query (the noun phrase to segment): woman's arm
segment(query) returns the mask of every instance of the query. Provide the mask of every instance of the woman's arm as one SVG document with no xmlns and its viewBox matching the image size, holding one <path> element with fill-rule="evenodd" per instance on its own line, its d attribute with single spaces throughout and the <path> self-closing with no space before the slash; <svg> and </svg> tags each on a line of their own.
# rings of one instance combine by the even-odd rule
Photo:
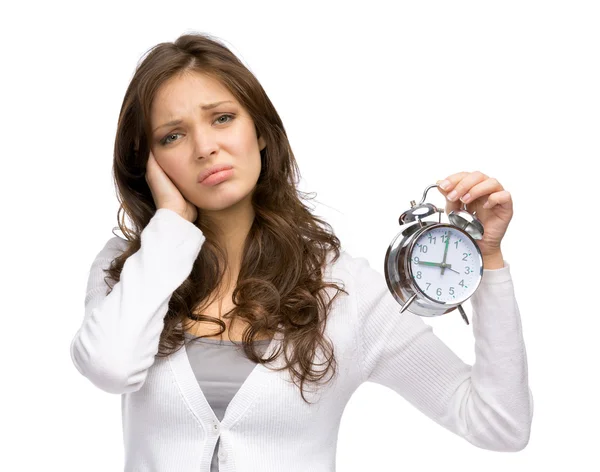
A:
<svg viewBox="0 0 600 472">
<path fill-rule="evenodd" d="M 148 370 L 154 362 L 164 324 L 164 320 L 172 294 L 190 274 L 205 238 L 200 229 L 169 209 L 159 209 L 142 232 L 140 249 L 125 261 L 120 278 L 108 295 L 103 269 L 107 269 L 113 259 L 125 249 L 125 241 L 117 237 L 111 238 L 93 261 L 89 274 L 85 302 L 85 315 L 81 326 L 75 335 L 70 346 L 71 358 L 78 371 L 98 387 L 107 392 L 120 394 L 140 390 L 146 378 Z"/>
<path fill-rule="evenodd" d="M 480 448 L 498 451 L 518 451 L 524 448 L 529 440 L 533 411 L 533 399 L 528 384 L 527 358 L 521 327 L 520 314 L 515 297 L 508 263 L 501 269 L 485 270 L 481 284 L 470 300 L 473 308 L 472 325 L 475 338 L 476 363 L 472 366 L 465 363 L 433 333 L 432 327 L 424 322 L 421 317 L 407 311 L 399 314 L 400 306 L 389 291 L 383 275 L 373 269 L 365 258 L 355 258 L 354 263 L 354 276 L 359 327 L 357 331 L 359 348 L 363 352 L 360 361 L 364 380 L 384 385 L 393 389 L 430 418 Z"/>
</svg>

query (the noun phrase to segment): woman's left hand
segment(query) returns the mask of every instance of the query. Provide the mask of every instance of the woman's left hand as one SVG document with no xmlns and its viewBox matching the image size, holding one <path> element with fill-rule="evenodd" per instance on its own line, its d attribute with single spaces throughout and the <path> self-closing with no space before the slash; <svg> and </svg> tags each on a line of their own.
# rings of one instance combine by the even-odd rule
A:
<svg viewBox="0 0 600 472">
<path fill-rule="evenodd" d="M 470 213 L 477 212 L 475 216 L 480 220 L 484 228 L 483 239 L 476 241 L 484 257 L 501 253 L 501 241 L 513 216 L 513 204 L 511 194 L 494 178 L 489 177 L 481 172 L 474 172 L 459 172 L 445 178 L 450 184 L 444 189 L 437 187 L 440 192 L 446 197 L 446 215 L 455 210 L 463 209 L 463 202 L 467 204 L 467 209 Z M 436 182 L 439 186 L 444 179 Z M 469 198 L 464 200 L 468 193 Z"/>
</svg>

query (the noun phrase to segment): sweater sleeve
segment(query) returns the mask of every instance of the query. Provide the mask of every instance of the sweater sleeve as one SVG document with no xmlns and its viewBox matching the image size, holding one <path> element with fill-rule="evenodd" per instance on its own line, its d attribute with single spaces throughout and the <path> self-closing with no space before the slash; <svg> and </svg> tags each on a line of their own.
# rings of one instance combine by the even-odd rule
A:
<svg viewBox="0 0 600 472">
<path fill-rule="evenodd" d="M 509 264 L 505 259 L 503 269 L 484 270 L 480 286 L 470 299 L 472 306 L 471 323 L 475 339 L 475 361 L 473 366 L 466 364 L 435 335 L 431 326 L 425 323 L 421 317 L 408 311 L 400 314 L 400 305 L 389 291 L 384 276 L 373 269 L 365 258 L 356 258 L 354 267 L 357 301 L 359 348 L 362 353 L 360 360 L 364 381 L 374 382 L 393 389 L 419 410 L 437 423 L 480 448 L 497 451 L 520 451 L 528 444 L 533 411 L 533 398 L 528 383 L 528 368 L 519 310 L 515 297 Z M 463 322 L 457 313 L 457 322 Z"/>
<path fill-rule="evenodd" d="M 81 326 L 72 340 L 70 347 L 71 358 L 77 370 L 99 388 L 110 393 L 120 394 L 140 390 L 158 351 L 160 335 L 164 327 L 164 320 L 172 294 L 189 276 L 205 238 L 201 230 L 195 225 L 169 209 L 158 209 L 140 235 L 140 249 L 125 260 L 118 283 L 107 279 L 113 288 L 108 295 L 103 269 L 107 269 L 113 259 L 123 252 L 126 246 L 126 241 L 118 237 L 111 238 L 94 259 L 89 273 L 85 301 L 85 315 Z"/>
</svg>

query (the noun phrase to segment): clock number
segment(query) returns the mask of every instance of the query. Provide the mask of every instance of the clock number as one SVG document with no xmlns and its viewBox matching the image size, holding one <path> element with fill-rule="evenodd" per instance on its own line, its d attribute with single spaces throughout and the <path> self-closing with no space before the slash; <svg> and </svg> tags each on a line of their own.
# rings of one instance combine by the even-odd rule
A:
<svg viewBox="0 0 600 472">
<path fill-rule="evenodd" d="M 465 273 L 468 274 L 470 273 L 470 267 L 468 266 L 466 267 L 465 268 Z"/>
<path fill-rule="evenodd" d="M 433 237 L 432 234 L 428 234 L 429 240 L 430 243 L 432 243 L 432 240 L 434 245 L 436 242 L 436 237 Z"/>
<path fill-rule="evenodd" d="M 416 278 L 419 279 L 421 279 L 421 271 L 418 271 L 417 274 Z"/>
<path fill-rule="evenodd" d="M 442 290 L 443 289 L 439 288 L 436 290 L 436 294 L 439 296 L 443 295 L 442 294 Z"/>
<path fill-rule="evenodd" d="M 417 264 L 419 263 L 419 258 L 420 257 L 416 256 L 413 258 L 413 262 Z"/>
<path fill-rule="evenodd" d="M 427 253 L 427 245 L 420 245 L 420 252 Z"/>
<path fill-rule="evenodd" d="M 449 237 L 447 234 L 443 234 L 445 235 L 441 235 L 442 244 L 445 244 L 447 241 Z"/>
<path fill-rule="evenodd" d="M 462 260 L 465 261 L 467 261 L 467 258 L 469 254 L 467 253 L 463 253 L 464 256 Z"/>
<path fill-rule="evenodd" d="M 459 284 L 460 285 L 463 287 L 464 287 L 464 279 L 460 281 Z"/>
<path fill-rule="evenodd" d="M 431 283 L 427 283 L 427 291 L 430 287 Z"/>
<path fill-rule="evenodd" d="M 450 295 L 454 295 L 454 287 L 450 287 L 449 290 Z"/>
</svg>

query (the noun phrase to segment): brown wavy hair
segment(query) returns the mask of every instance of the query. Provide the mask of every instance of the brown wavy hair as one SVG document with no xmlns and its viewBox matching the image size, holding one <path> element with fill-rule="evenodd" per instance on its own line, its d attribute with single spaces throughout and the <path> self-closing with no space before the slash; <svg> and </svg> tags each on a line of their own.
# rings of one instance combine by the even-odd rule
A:
<svg viewBox="0 0 600 472">
<path fill-rule="evenodd" d="M 266 147 L 260 152 L 261 171 L 252 196 L 255 218 L 245 242 L 240 270 L 232 298 L 235 307 L 222 316 L 227 319 L 244 319 L 248 324 L 241 343 L 248 359 L 277 371 L 289 369 L 294 383 L 299 380 L 300 393 L 307 404 L 303 390 L 305 382 L 320 382 L 330 369 L 336 376 L 337 366 L 333 345 L 324 335 L 328 313 L 335 298 L 345 290 L 334 283 L 324 283 L 322 278 L 328 255 L 332 255 L 331 264 L 340 257 L 340 243 L 329 224 L 313 215 L 299 195 L 306 195 L 297 189 L 300 173 L 283 124 L 273 105 L 257 79 L 221 41 L 208 34 L 184 34 L 173 42 L 160 43 L 149 50 L 137 67 L 125 94 L 118 121 L 114 150 L 113 175 L 120 205 L 117 215 L 119 227 L 128 241 L 127 247 L 105 271 L 114 282 L 118 281 L 125 260 L 141 248 L 140 234 L 156 212 L 156 206 L 144 176 L 150 149 L 150 108 L 158 89 L 169 78 L 187 72 L 198 72 L 218 80 L 228 89 L 251 116 L 258 136 L 264 136 Z M 165 357 L 185 345 L 184 329 L 188 319 L 218 324 L 221 328 L 219 335 L 226 331 L 226 324 L 220 319 L 205 315 L 197 315 L 200 303 L 219 287 L 228 266 L 225 252 L 216 242 L 216 234 L 203 222 L 202 210 L 198 208 L 197 226 L 206 238 L 189 276 L 172 294 L 161 335 L 157 357 Z M 260 335 L 273 336 L 277 331 L 282 333 L 282 346 L 263 361 L 252 342 Z M 272 368 L 267 365 L 283 354 L 285 359 L 285 367 Z M 319 348 L 327 361 L 323 364 L 312 363 Z M 132 220 L 133 229 L 127 228 L 121 210 Z M 337 289 L 333 298 L 327 292 L 328 288 Z M 326 365 L 319 372 L 314 365 Z"/>
</svg>

